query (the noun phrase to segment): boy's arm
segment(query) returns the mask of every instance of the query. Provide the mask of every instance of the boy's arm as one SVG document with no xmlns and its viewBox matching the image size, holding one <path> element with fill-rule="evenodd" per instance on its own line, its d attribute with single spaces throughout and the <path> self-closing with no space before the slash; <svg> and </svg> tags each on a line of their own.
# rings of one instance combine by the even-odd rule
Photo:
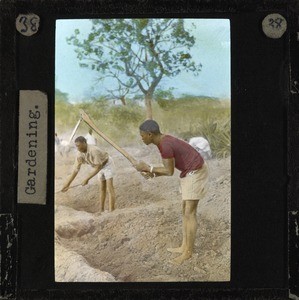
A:
<svg viewBox="0 0 299 300">
<path fill-rule="evenodd" d="M 134 165 L 137 171 L 141 172 L 145 172 L 153 174 L 154 175 L 149 177 L 160 176 L 172 176 L 174 172 L 174 158 L 170 158 L 168 159 L 162 159 L 163 165 L 164 166 L 160 166 L 154 167 L 150 165 L 149 165 L 142 161 L 138 162 L 138 164 Z"/>
<path fill-rule="evenodd" d="M 90 173 L 88 177 L 82 182 L 82 186 L 87 185 L 90 179 L 94 177 L 102 168 L 102 164 L 99 165 L 98 164 L 95 168 L 94 166 L 94 171 Z"/>
<path fill-rule="evenodd" d="M 72 173 L 65 184 L 64 185 L 61 191 L 64 192 L 66 192 L 69 188 L 70 185 L 77 175 L 80 169 L 83 162 L 83 159 L 81 158 L 77 158 L 75 162 L 74 168 Z"/>
<path fill-rule="evenodd" d="M 68 180 L 64 185 L 61 191 L 64 192 L 66 192 L 69 188 L 70 185 L 77 175 L 79 171 L 78 169 L 75 169 L 71 175 Z"/>
</svg>

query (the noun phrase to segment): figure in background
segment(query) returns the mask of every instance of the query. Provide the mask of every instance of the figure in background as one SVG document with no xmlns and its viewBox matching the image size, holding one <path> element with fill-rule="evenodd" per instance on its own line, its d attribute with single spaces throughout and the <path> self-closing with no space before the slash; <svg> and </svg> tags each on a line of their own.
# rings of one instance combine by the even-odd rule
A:
<svg viewBox="0 0 299 300">
<path fill-rule="evenodd" d="M 211 159 L 212 158 L 212 154 L 209 142 L 205 138 L 201 137 L 194 137 L 189 140 L 189 144 L 198 151 L 205 160 Z"/>
<path fill-rule="evenodd" d="M 93 135 L 93 130 L 91 129 L 89 129 L 89 131 L 87 135 L 86 134 L 85 138 L 87 142 L 87 144 L 92 145 L 96 145 L 98 144 L 97 140 Z"/>
</svg>

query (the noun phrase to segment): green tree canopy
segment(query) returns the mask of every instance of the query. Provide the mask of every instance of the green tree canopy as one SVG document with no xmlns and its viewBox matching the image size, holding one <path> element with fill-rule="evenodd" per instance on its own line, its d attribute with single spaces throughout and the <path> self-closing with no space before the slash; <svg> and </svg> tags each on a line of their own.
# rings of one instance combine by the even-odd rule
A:
<svg viewBox="0 0 299 300">
<path fill-rule="evenodd" d="M 55 101 L 60 102 L 62 102 L 67 103 L 68 101 L 68 94 L 63 92 L 58 89 L 55 89 Z"/>
<path fill-rule="evenodd" d="M 163 76 L 173 77 L 179 74 L 183 71 L 191 72 L 196 76 L 202 68 L 201 64 L 194 62 L 189 51 L 193 46 L 195 42 L 195 38 L 184 28 L 184 19 L 93 19 L 91 31 L 86 40 L 80 41 L 79 37 L 80 32 L 77 28 L 74 33 L 68 40 L 69 43 L 75 45 L 78 59 L 80 60 L 80 66 L 89 68 L 99 73 L 98 79 L 110 78 L 115 80 L 115 91 L 119 91 L 120 95 L 136 89 L 144 95 L 146 106 L 146 114 L 147 118 L 152 118 L 152 112 L 151 103 L 154 93 L 160 82 Z"/>
</svg>

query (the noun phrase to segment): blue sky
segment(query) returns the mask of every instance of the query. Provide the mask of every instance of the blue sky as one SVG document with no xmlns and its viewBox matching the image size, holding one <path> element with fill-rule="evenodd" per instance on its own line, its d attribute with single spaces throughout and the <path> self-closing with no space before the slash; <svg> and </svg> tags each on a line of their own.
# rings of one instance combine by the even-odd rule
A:
<svg viewBox="0 0 299 300">
<path fill-rule="evenodd" d="M 195 38 L 196 42 L 191 52 L 193 59 L 203 65 L 202 70 L 198 76 L 187 73 L 183 73 L 173 78 L 163 78 L 160 85 L 161 88 L 166 89 L 174 87 L 174 95 L 178 96 L 184 94 L 201 95 L 220 98 L 230 98 L 231 93 L 230 88 L 230 82 L 231 78 L 230 71 L 230 22 L 226 19 L 185 19 L 185 28 L 190 30 Z M 97 72 L 80 67 L 76 56 L 74 45 L 67 45 L 66 38 L 71 36 L 77 27 L 80 31 L 80 37 L 86 38 L 90 31 L 91 27 L 91 21 L 87 19 L 77 19 L 75 20 L 57 20 L 56 27 L 55 77 L 56 88 L 68 94 L 71 102 L 81 101 L 83 99 L 87 99 L 92 95 L 101 94 L 105 94 L 105 87 L 100 83 L 96 82 Z M 192 23 L 196 25 L 196 30 L 192 25 Z M 103 84 L 109 85 L 109 81 Z"/>
</svg>

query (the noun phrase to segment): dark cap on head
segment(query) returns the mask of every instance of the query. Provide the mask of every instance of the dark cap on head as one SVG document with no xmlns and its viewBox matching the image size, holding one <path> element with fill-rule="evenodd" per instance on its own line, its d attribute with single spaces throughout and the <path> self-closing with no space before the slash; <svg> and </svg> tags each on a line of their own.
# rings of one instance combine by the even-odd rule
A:
<svg viewBox="0 0 299 300">
<path fill-rule="evenodd" d="M 157 122 L 153 120 L 146 120 L 146 121 L 142 123 L 139 127 L 139 129 L 140 131 L 149 132 L 156 134 L 162 133 L 160 131 L 160 130 L 159 126 Z"/>
</svg>

